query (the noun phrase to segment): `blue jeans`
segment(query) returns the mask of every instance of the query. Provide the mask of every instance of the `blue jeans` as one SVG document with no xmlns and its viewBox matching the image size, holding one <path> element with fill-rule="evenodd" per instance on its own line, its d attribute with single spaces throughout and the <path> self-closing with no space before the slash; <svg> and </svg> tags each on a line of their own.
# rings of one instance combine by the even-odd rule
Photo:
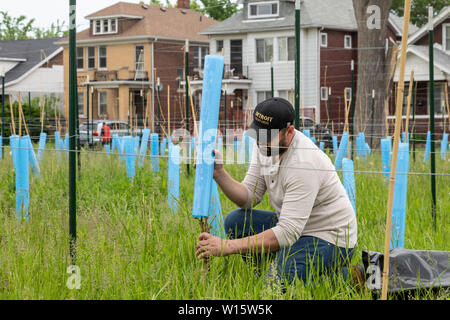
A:
<svg viewBox="0 0 450 320">
<path fill-rule="evenodd" d="M 301 236 L 293 245 L 280 249 L 274 256 L 277 266 L 277 275 L 282 280 L 286 279 L 288 283 L 292 283 L 297 277 L 305 283 L 309 276 L 320 276 L 340 270 L 345 281 L 349 273 L 346 267 L 352 258 L 354 249 L 341 248 L 319 238 L 311 236 Z M 239 209 L 231 212 L 227 215 L 224 222 L 225 232 L 230 239 L 243 238 L 258 234 L 272 228 L 277 224 L 278 220 L 276 213 L 270 211 L 256 210 L 247 210 Z M 334 279 L 334 273 L 330 276 Z"/>
</svg>

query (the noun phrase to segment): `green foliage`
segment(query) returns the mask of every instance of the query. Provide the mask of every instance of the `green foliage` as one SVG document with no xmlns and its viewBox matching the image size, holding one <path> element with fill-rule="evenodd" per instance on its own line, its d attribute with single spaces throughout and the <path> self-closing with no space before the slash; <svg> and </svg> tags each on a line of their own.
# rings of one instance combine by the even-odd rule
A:
<svg viewBox="0 0 450 320">
<path fill-rule="evenodd" d="M 60 23 L 58 19 L 56 23 L 52 23 L 49 29 L 41 28 L 34 28 L 34 34 L 35 34 L 34 38 L 39 39 L 52 38 L 63 37 L 67 37 L 69 33 L 67 26 L 65 26 L 65 22 Z"/>
<path fill-rule="evenodd" d="M 411 15 L 411 22 L 417 26 L 421 27 L 427 23 L 428 19 L 428 7 L 432 6 L 434 10 L 434 14 L 436 15 L 445 7 L 450 5 L 450 0 L 412 0 Z M 404 0 L 393 0 L 391 9 L 399 16 L 403 16 L 404 4 Z"/>
<path fill-rule="evenodd" d="M 211 259 L 208 275 L 204 278 L 200 270 L 202 262 L 195 257 L 194 249 L 200 232 L 200 225 L 191 215 L 194 186 L 194 175 L 187 176 L 185 166 L 181 166 L 180 210 L 175 214 L 170 211 L 167 199 L 167 158 L 161 158 L 159 174 L 152 172 L 149 157 L 145 161 L 143 168 L 137 168 L 134 183 L 128 181 L 124 164 L 116 155 L 111 156 L 101 153 L 81 152 L 81 170 L 77 176 L 77 264 L 81 272 L 81 290 L 69 290 L 66 286 L 69 265 L 68 204 L 68 164 L 66 152 L 58 153 L 51 150 L 54 143 L 52 137 L 48 137 L 47 150 L 43 156 L 40 178 L 30 177 L 30 223 L 18 223 L 15 214 L 14 176 L 11 157 L 7 148 L 5 159 L 0 161 L 0 207 L 0 299 L 55 299 L 59 300 L 76 299 L 85 300 L 126 299 L 191 300 L 195 299 L 256 300 L 272 299 L 315 300 L 351 300 L 372 299 L 370 292 L 358 293 L 350 283 L 340 280 L 333 282 L 329 278 L 317 279 L 311 278 L 304 284 L 300 282 L 288 288 L 285 294 L 266 276 L 267 264 L 262 265 L 262 277 L 256 273 L 254 267 L 244 262 L 239 255 Z M 409 175 L 408 180 L 406 231 L 405 247 L 411 249 L 448 250 L 448 232 L 450 205 L 448 176 L 437 179 L 438 202 L 437 229 L 433 231 L 430 204 L 429 175 Z M 352 265 L 361 263 L 361 250 L 383 251 L 388 184 L 381 174 L 356 173 L 358 243 Z M 367 161 L 355 159 L 355 169 L 368 172 L 381 170 L 381 158 L 376 150 Z M 429 164 L 423 162 L 423 147 L 418 153 L 416 162 L 411 162 L 411 171 L 429 173 Z M 238 182 L 245 176 L 247 165 L 226 165 L 226 169 Z M 411 299 L 449 299 L 449 290 L 436 294 L 414 295 Z M 219 190 L 224 214 L 236 208 Z M 450 172 L 450 162 L 437 157 L 438 172 Z M 266 195 L 257 208 L 264 210 L 273 210 Z"/>
<path fill-rule="evenodd" d="M 36 20 L 32 19 L 27 21 L 26 16 L 19 16 L 18 18 L 12 17 L 6 11 L 0 11 L 0 40 L 18 40 L 29 39 L 31 38 L 29 34 L 33 31 L 33 25 Z"/>
<path fill-rule="evenodd" d="M 53 93 L 51 96 L 46 96 L 42 98 L 42 103 L 39 97 L 33 98 L 31 101 L 31 115 L 30 112 L 28 97 L 26 96 L 22 96 L 22 109 L 30 135 L 33 140 L 38 139 L 41 131 L 41 124 L 40 120 L 41 114 L 41 107 L 43 106 L 45 110 L 44 121 L 44 131 L 51 134 L 54 130 L 54 108 L 56 104 L 57 98 Z M 5 110 L 5 121 L 4 126 L 5 132 L 4 136 L 9 137 L 13 133 L 9 101 L 6 101 L 4 106 Z M 17 135 L 19 128 L 19 103 L 15 100 L 12 107 L 15 128 Z M 25 128 L 22 121 L 22 135 L 26 134 Z M 60 121 L 64 123 L 64 117 L 62 113 L 60 115 Z M 9 140 L 4 140 L 3 144 L 8 144 Z M 0 110 L 0 123 L 1 121 L 1 108 Z"/>
<path fill-rule="evenodd" d="M 219 21 L 222 21 L 230 17 L 239 11 L 238 4 L 231 0 L 199 0 L 201 4 L 195 0 L 191 2 L 190 8 L 212 18 Z"/>
<path fill-rule="evenodd" d="M 63 37 L 68 35 L 68 29 L 65 25 L 65 21 L 61 23 L 58 19 L 55 25 L 53 22 L 49 29 L 34 27 L 35 19 L 28 20 L 24 15 L 17 17 L 19 18 L 11 17 L 8 12 L 0 11 L 0 40 L 16 40 L 35 39 L 39 39 L 59 37 Z"/>
</svg>

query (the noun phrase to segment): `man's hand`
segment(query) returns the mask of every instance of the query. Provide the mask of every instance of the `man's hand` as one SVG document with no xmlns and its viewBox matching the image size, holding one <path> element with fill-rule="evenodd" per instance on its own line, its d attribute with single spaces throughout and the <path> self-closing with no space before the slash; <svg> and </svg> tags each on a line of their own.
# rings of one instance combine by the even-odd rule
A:
<svg viewBox="0 0 450 320">
<path fill-rule="evenodd" d="M 206 258 L 210 256 L 226 256 L 234 253 L 233 246 L 231 240 L 222 239 L 211 235 L 208 233 L 202 233 L 199 237 L 199 241 L 196 246 L 196 255 L 199 259 Z"/>
<path fill-rule="evenodd" d="M 214 148 L 213 153 L 215 157 L 214 167 L 214 171 L 213 178 L 215 179 L 220 175 L 222 174 L 224 170 L 223 161 L 223 157 L 221 153 L 217 150 L 215 150 Z"/>
<path fill-rule="evenodd" d="M 215 179 L 224 173 L 223 158 L 222 154 L 217 150 L 214 149 L 213 151 L 214 157 L 214 169 L 213 178 Z M 196 161 L 194 158 L 194 169 L 196 169 Z"/>
</svg>

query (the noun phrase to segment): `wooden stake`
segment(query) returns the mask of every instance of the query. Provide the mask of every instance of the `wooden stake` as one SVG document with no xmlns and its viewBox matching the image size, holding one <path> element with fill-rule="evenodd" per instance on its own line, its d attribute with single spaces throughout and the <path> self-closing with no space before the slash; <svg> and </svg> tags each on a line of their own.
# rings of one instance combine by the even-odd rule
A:
<svg viewBox="0 0 450 320">
<path fill-rule="evenodd" d="M 19 111 L 21 115 L 23 122 L 24 123 L 25 131 L 30 138 L 31 138 L 26 121 L 26 119 L 24 115 L 21 101 L 19 99 Z"/>
<path fill-rule="evenodd" d="M 21 95 L 19 91 L 18 95 L 19 107 L 19 113 L 18 111 L 19 117 L 19 138 L 21 137 L 22 129 L 22 122 L 20 108 L 21 110 Z"/>
<path fill-rule="evenodd" d="M 12 98 L 10 94 L 9 96 L 9 100 L 11 120 L 12 128 L 13 135 L 16 135 L 15 123 L 14 118 L 14 114 L 13 109 Z"/>
<path fill-rule="evenodd" d="M 41 106 L 41 133 L 43 132 L 44 121 L 45 113 L 45 102 L 44 103 L 40 102 L 42 103 Z M 44 100 L 45 101 L 45 97 Z"/>
<path fill-rule="evenodd" d="M 190 102 L 191 107 L 194 123 L 194 137 L 198 138 L 198 130 L 196 118 L 195 107 L 194 109 L 193 99 L 191 93 L 190 78 L 188 75 L 187 80 L 188 87 Z"/>
<path fill-rule="evenodd" d="M 384 258 L 382 281 L 382 301 L 387 299 L 389 268 L 390 241 L 391 237 L 392 210 L 393 206 L 394 191 L 399 144 L 400 130 L 400 124 L 402 120 L 402 110 L 404 90 L 404 79 L 406 56 L 411 6 L 411 0 L 405 0 L 404 12 L 403 29 L 401 48 L 400 64 L 399 77 L 396 106 L 396 118 L 394 134 L 394 143 L 390 177 L 389 182 L 389 192 L 387 210 L 385 235 Z"/>
<path fill-rule="evenodd" d="M 168 134 L 170 140 L 171 138 L 171 131 L 170 124 L 171 126 L 170 115 L 170 85 L 168 85 L 167 88 L 168 95 L 167 99 L 168 103 Z"/>
<path fill-rule="evenodd" d="M 405 128 L 405 140 L 408 141 L 409 125 L 409 121 L 411 105 L 412 93 L 413 84 L 414 76 L 414 71 L 411 71 L 411 73 L 409 85 L 409 89 L 407 103 L 406 119 Z"/>
<path fill-rule="evenodd" d="M 448 83 L 447 81 L 447 85 L 444 86 L 444 90 L 446 99 L 446 103 L 447 117 L 447 123 L 448 121 L 450 125 L 450 108 L 448 96 Z M 446 129 L 445 124 L 445 117 L 444 120 L 444 133 L 446 132 L 445 129 Z"/>
</svg>

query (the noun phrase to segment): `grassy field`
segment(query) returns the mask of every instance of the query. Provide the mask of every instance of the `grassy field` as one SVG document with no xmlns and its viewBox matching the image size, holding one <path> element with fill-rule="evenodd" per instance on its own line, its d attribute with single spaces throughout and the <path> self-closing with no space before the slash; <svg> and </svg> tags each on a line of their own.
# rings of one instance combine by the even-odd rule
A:
<svg viewBox="0 0 450 320">
<path fill-rule="evenodd" d="M 82 168 L 78 177 L 77 194 L 77 226 L 78 238 L 77 261 L 82 277 L 80 290 L 69 290 L 66 285 L 69 275 L 66 271 L 69 265 L 68 208 L 68 168 L 66 155 L 48 151 L 43 158 L 40 178 L 32 177 L 30 184 L 30 223 L 18 222 L 15 213 L 15 182 L 9 150 L 5 150 L 6 158 L 0 161 L 0 299 L 372 299 L 371 293 L 358 293 L 349 282 L 340 281 L 336 283 L 325 279 L 298 283 L 282 293 L 279 287 L 269 284 L 266 278 L 257 275 L 251 265 L 244 263 L 240 256 L 212 259 L 208 276 L 204 278 L 201 273 L 201 261 L 195 257 L 194 249 L 200 230 L 199 222 L 191 217 L 194 175 L 188 177 L 182 164 L 180 210 L 174 215 L 169 209 L 167 198 L 167 159 L 162 159 L 159 174 L 151 171 L 150 159 L 146 159 L 144 168 L 137 170 L 134 183 L 128 182 L 124 164 L 115 156 L 91 153 L 82 153 Z M 425 175 L 410 175 L 408 179 L 408 197 L 405 247 L 411 249 L 449 250 L 450 177 L 437 177 L 438 204 L 437 227 L 433 232 L 431 213 L 430 177 Z M 382 175 L 373 173 L 356 173 L 356 184 L 358 235 L 358 246 L 352 264 L 361 264 L 361 250 L 384 251 L 384 234 L 388 186 Z M 356 160 L 354 169 L 364 171 L 381 171 L 380 155 L 375 154 L 366 161 Z M 429 164 L 423 163 L 423 153 L 419 152 L 415 163 L 411 162 L 411 171 L 429 173 Z M 227 165 L 226 169 L 238 180 L 244 177 L 247 165 Z M 437 172 L 450 173 L 450 161 L 441 159 L 437 154 Z M 449 291 L 436 294 L 426 294 L 417 299 L 449 299 Z M 234 210 L 235 206 L 221 194 L 223 213 Z M 271 210 L 267 195 L 257 208 Z"/>
</svg>

